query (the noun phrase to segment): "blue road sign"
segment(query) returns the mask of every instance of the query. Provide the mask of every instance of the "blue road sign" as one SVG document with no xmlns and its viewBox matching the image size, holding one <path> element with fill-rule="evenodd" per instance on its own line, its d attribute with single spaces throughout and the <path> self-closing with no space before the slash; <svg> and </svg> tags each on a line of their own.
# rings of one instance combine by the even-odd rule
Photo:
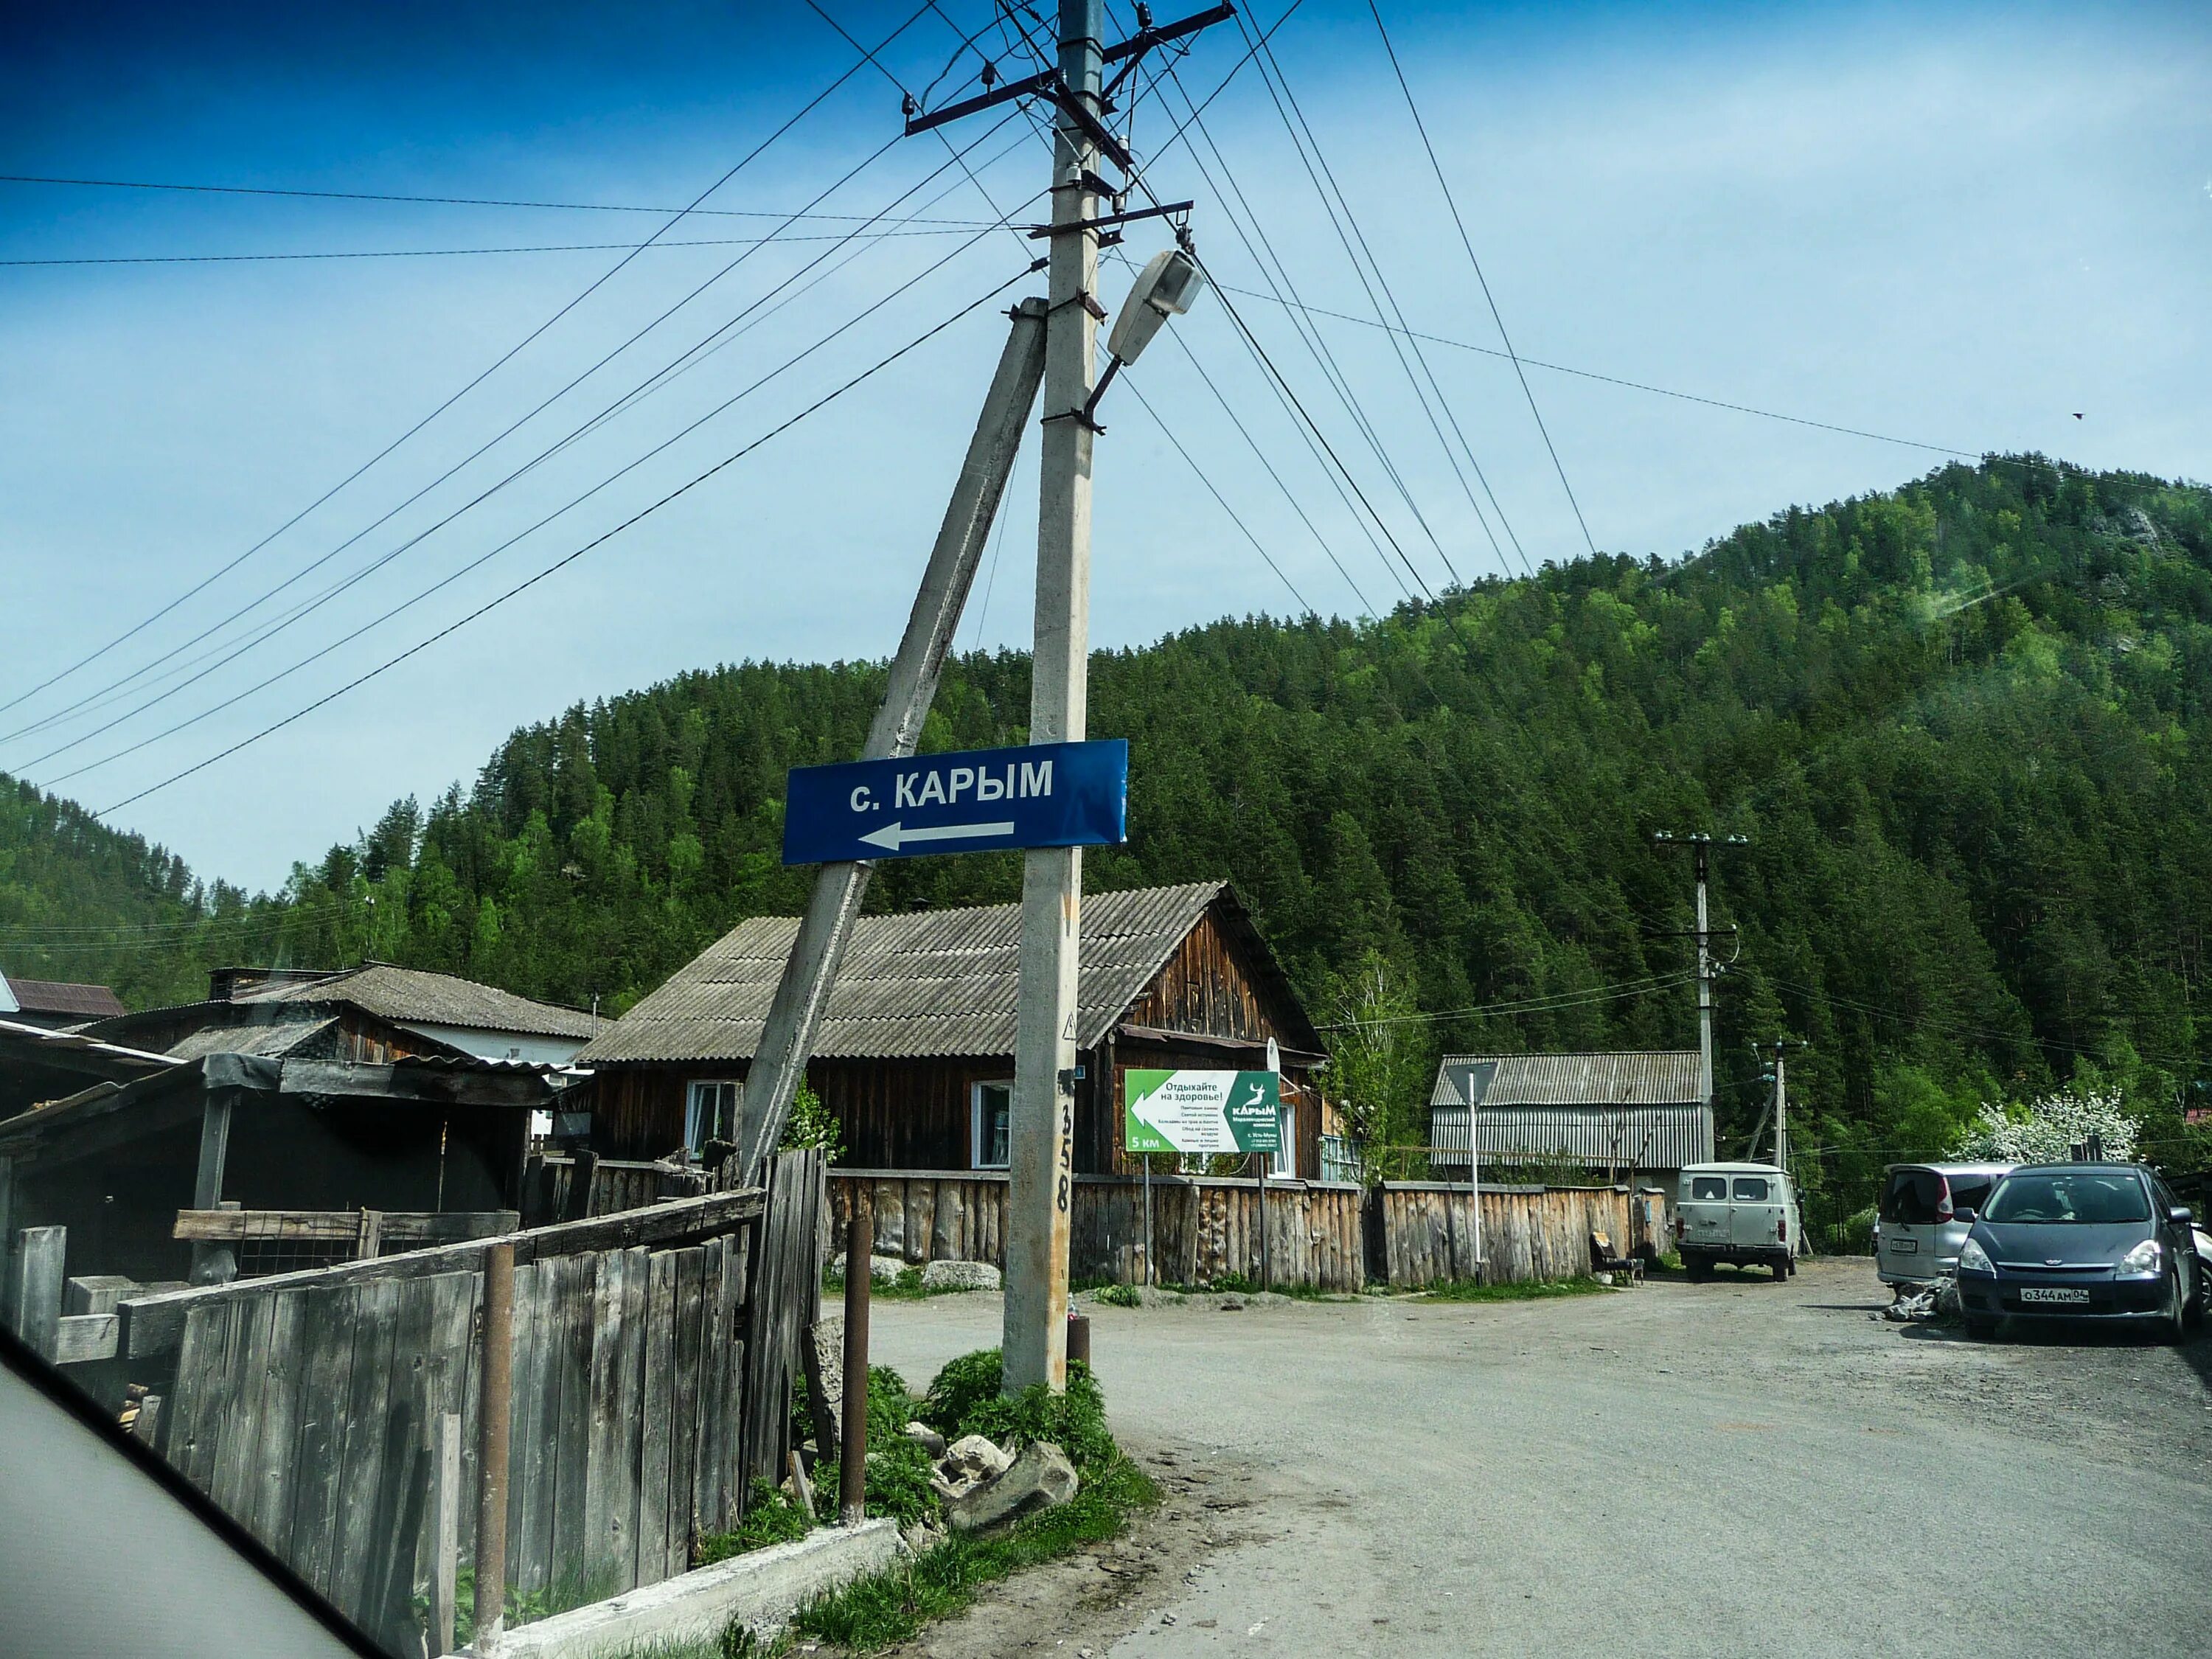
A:
<svg viewBox="0 0 2212 1659">
<path fill-rule="evenodd" d="M 788 774 L 783 861 L 787 865 L 872 860 L 974 851 L 1118 843 L 1126 839 L 1127 744 L 1123 739 L 1024 746 L 795 769 Z"/>
</svg>

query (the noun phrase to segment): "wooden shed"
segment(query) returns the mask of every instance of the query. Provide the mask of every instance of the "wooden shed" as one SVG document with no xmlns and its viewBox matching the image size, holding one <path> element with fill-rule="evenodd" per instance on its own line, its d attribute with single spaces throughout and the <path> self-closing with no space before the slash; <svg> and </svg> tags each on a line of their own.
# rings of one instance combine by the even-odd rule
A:
<svg viewBox="0 0 2212 1659">
<path fill-rule="evenodd" d="M 960 1170 L 1003 1169 L 1013 1071 L 1019 911 L 1018 904 L 864 917 L 858 922 L 818 1033 L 807 1080 L 842 1124 L 846 1164 L 877 1170 Z M 1085 895 L 1082 911 L 1075 1157 L 1079 1174 L 1122 1173 L 1135 1168 L 1123 1150 L 1120 1076 L 1129 1067 L 1257 1069 L 1271 1037 L 1279 1046 L 1291 1148 L 1274 1167 L 1284 1176 L 1319 1173 L 1321 1039 L 1273 956 L 1225 882 Z M 606 1157 L 652 1158 L 732 1133 L 746 1071 L 798 927 L 796 918 L 760 917 L 739 924 L 576 1056 L 595 1071 L 594 1146 Z"/>
</svg>

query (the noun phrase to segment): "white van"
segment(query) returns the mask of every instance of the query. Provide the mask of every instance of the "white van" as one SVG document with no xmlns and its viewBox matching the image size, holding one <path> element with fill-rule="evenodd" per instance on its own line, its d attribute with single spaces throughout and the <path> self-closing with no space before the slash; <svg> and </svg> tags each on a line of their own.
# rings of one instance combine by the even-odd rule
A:
<svg viewBox="0 0 2212 1659">
<path fill-rule="evenodd" d="M 1774 1165 L 1750 1163 L 1714 1163 L 1686 1167 L 1680 1175 L 1674 1227 L 1678 1250 L 1688 1278 L 1704 1279 L 1717 1263 L 1768 1267 L 1778 1281 L 1790 1275 L 1803 1233 L 1794 1190 L 1787 1173 Z"/>
</svg>

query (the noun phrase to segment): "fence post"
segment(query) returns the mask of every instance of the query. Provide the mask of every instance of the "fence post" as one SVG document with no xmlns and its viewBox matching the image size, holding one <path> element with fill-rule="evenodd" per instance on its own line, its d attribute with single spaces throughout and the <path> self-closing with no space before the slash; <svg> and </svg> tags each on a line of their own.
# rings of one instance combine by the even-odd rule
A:
<svg viewBox="0 0 2212 1659">
<path fill-rule="evenodd" d="M 512 1243 L 501 1243 L 486 1249 L 483 1266 L 483 1351 L 479 1369 L 479 1495 L 476 1554 L 474 1652 L 483 1656 L 494 1650 L 503 1626 L 506 1581 L 514 1251 Z"/>
<path fill-rule="evenodd" d="M 1267 1207 L 1266 1185 L 1269 1153 L 1261 1152 L 1251 1155 L 1255 1158 L 1258 1178 L 1258 1222 L 1261 1287 L 1264 1291 L 1272 1289 L 1267 1221 Z"/>
<path fill-rule="evenodd" d="M 840 1455 L 840 1523 L 851 1527 L 864 1520 L 870 1301 L 872 1279 L 870 1260 L 872 1243 L 872 1200 L 856 1188 L 848 1225 L 844 1302 L 842 1446 Z"/>
<path fill-rule="evenodd" d="M 1152 1153 L 1142 1154 L 1143 1182 L 1143 1221 L 1144 1283 L 1148 1288 L 1157 1283 L 1153 1265 L 1153 1206 L 1152 1180 Z"/>
<path fill-rule="evenodd" d="M 435 1494 L 431 1581 L 431 1634 L 438 1655 L 452 1654 L 455 1644 L 457 1557 L 459 1534 L 461 1417 L 458 1413 L 441 1413 L 435 1420 L 434 1476 Z"/>
<path fill-rule="evenodd" d="M 11 1299 L 16 1334 L 40 1358 L 52 1362 L 57 1355 L 64 1289 L 65 1227 L 51 1226 L 25 1229 L 16 1235 Z"/>
</svg>

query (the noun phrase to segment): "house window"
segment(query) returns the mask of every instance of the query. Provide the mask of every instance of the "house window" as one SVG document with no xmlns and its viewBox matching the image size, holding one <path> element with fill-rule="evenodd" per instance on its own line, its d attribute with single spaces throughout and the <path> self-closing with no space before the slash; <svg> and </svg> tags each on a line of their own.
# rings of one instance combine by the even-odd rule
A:
<svg viewBox="0 0 2212 1659">
<path fill-rule="evenodd" d="M 696 1154 L 710 1139 L 733 1139 L 737 1125 L 738 1104 L 742 1085 L 733 1080 L 693 1080 L 687 1086 L 684 1144 L 688 1151 Z"/>
<path fill-rule="evenodd" d="M 974 1150 L 973 1166 L 978 1169 L 1006 1169 L 1010 1162 L 1010 1123 L 1013 1083 L 1009 1080 L 974 1084 L 971 1093 L 971 1145 Z"/>
</svg>

